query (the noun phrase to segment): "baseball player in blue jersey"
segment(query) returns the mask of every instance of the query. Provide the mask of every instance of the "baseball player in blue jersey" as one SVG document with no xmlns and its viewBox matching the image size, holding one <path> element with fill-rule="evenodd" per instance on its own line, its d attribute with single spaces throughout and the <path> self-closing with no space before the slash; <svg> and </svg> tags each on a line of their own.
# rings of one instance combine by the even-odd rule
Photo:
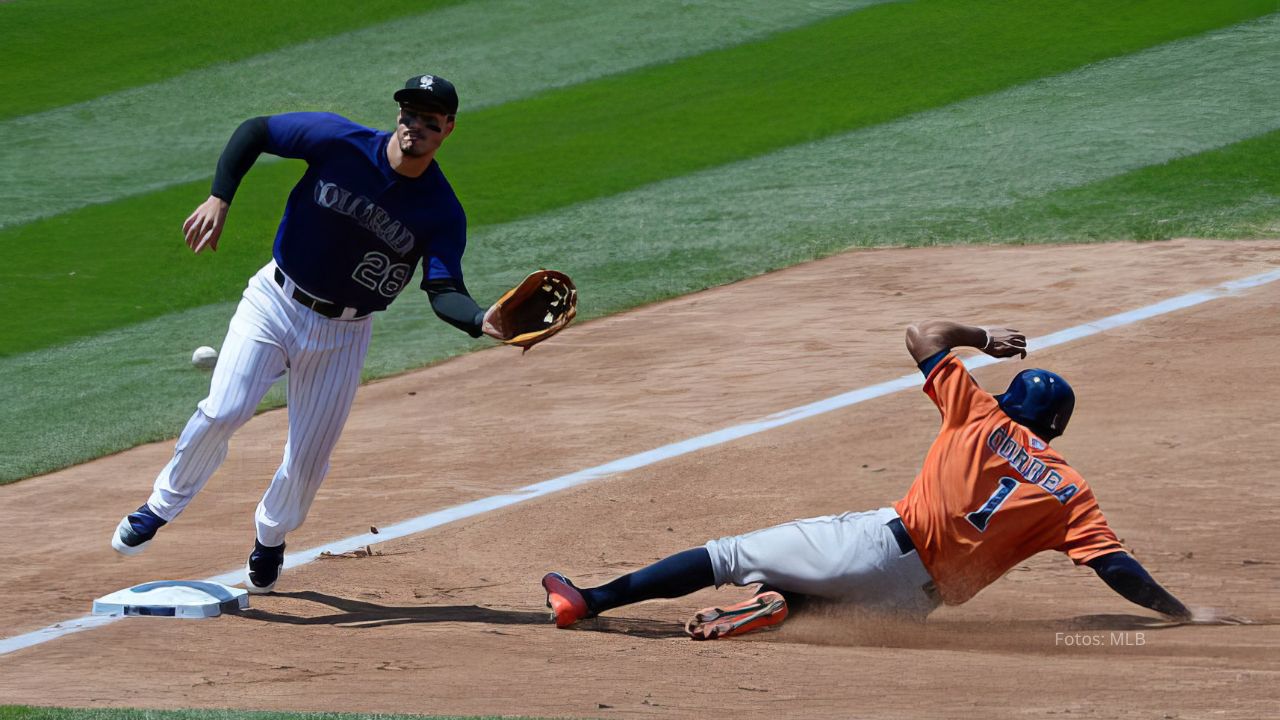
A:
<svg viewBox="0 0 1280 720">
<path fill-rule="evenodd" d="M 165 523 L 175 520 L 225 458 L 230 436 L 249 419 L 270 385 L 287 373 L 289 428 L 282 461 L 256 510 L 256 541 L 246 567 L 246 588 L 252 592 L 271 592 L 280 576 L 287 534 L 301 524 L 328 469 L 330 456 L 348 416 L 370 339 L 373 313 L 385 309 L 403 290 L 421 261 L 424 289 L 437 316 L 474 337 L 486 334 L 502 339 L 501 321 L 478 306 L 464 286 L 461 261 L 467 239 L 464 211 L 434 157 L 454 128 L 459 96 L 451 83 L 437 76 L 420 75 L 393 94 L 400 110 L 394 132 L 377 131 L 330 113 L 292 113 L 248 119 L 235 131 L 219 160 L 210 195 L 183 223 L 186 244 L 195 252 L 216 248 L 229 206 L 241 180 L 261 153 L 306 160 L 307 170 L 289 195 L 275 239 L 272 260 L 251 278 L 231 322 L 205 398 L 182 431 L 171 460 L 160 472 L 146 503 L 120 521 L 111 545 L 126 556 L 141 552 Z"/>
</svg>

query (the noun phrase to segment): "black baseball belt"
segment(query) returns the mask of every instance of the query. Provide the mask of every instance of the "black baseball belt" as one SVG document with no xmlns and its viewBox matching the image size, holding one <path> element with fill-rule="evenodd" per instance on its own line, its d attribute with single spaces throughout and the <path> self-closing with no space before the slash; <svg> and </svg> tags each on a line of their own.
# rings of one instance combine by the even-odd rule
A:
<svg viewBox="0 0 1280 720">
<path fill-rule="evenodd" d="M 303 290 L 294 283 L 294 289 L 292 293 L 292 298 L 304 306 L 325 317 L 332 319 L 341 318 L 348 307 L 326 301 L 311 295 Z M 277 267 L 274 273 L 275 282 L 284 290 L 287 279 L 282 270 Z M 356 309 L 356 313 L 349 319 L 359 319 L 369 315 L 374 311 Z"/>
<path fill-rule="evenodd" d="M 896 517 L 886 523 L 894 537 L 899 547 L 901 554 L 905 555 L 916 550 L 914 543 L 906 529 L 900 517 Z"/>
</svg>

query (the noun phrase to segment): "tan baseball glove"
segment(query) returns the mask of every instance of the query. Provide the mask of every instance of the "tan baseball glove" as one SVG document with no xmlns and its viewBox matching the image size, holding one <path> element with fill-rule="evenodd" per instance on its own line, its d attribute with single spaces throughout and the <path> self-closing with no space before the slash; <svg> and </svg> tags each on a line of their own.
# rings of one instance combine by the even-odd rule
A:
<svg viewBox="0 0 1280 720">
<path fill-rule="evenodd" d="M 565 328 L 577 314 L 577 290 L 572 280 L 562 272 L 543 269 L 530 274 L 518 285 L 504 294 L 485 314 L 486 323 L 499 331 L 499 337 L 504 344 L 519 346 L 527 350 Z"/>
</svg>

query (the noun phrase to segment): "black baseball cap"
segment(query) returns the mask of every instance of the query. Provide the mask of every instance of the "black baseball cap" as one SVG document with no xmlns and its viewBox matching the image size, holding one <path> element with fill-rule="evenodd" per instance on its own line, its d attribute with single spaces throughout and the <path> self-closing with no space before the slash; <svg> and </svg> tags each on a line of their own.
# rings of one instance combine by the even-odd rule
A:
<svg viewBox="0 0 1280 720">
<path fill-rule="evenodd" d="M 396 101 L 438 111 L 448 115 L 456 115 L 459 103 L 458 96 L 455 88 L 451 82 L 439 76 L 425 74 L 409 78 L 402 89 L 395 92 L 394 97 Z"/>
</svg>

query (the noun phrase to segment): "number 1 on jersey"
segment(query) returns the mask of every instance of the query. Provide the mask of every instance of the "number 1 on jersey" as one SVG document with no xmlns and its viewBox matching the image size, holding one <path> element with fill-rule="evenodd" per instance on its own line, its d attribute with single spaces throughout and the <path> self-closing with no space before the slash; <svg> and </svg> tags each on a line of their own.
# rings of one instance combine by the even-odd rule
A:
<svg viewBox="0 0 1280 720">
<path fill-rule="evenodd" d="M 979 532 L 985 532 L 992 516 L 1012 493 L 1017 486 L 1017 480 L 1007 476 L 1000 479 L 1000 484 L 980 509 L 967 513 L 966 518 Z"/>
</svg>

